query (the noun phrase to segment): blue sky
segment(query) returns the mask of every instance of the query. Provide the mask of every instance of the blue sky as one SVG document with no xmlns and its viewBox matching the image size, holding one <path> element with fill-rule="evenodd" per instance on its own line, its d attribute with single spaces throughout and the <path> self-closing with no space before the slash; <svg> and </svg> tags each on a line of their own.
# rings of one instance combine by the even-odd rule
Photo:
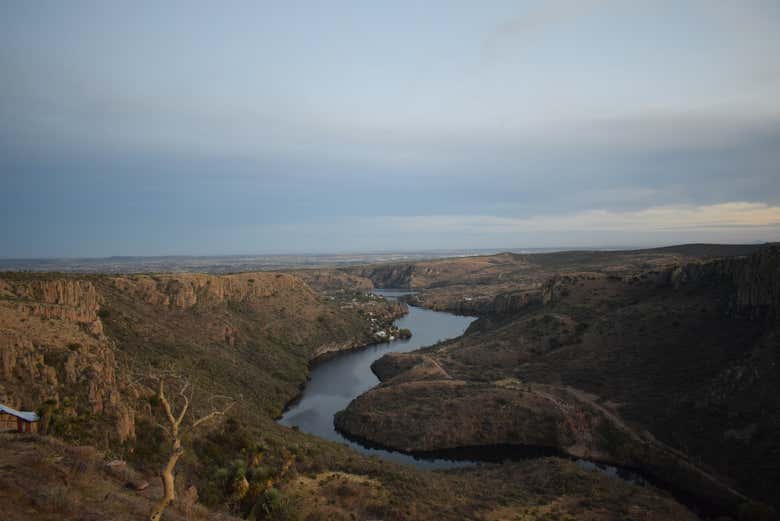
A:
<svg viewBox="0 0 780 521">
<path fill-rule="evenodd" d="M 0 257 L 264 253 L 471 248 L 651 245 L 693 241 L 743 242 L 780 239 L 780 5 L 772 1 L 551 1 L 543 2 L 263 2 L 2 2 L 0 15 Z"/>
</svg>

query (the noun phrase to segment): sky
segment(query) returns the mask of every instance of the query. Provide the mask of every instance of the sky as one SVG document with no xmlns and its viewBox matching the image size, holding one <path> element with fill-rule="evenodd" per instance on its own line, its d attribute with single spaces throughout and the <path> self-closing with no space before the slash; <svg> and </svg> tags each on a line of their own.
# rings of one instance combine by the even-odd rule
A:
<svg viewBox="0 0 780 521">
<path fill-rule="evenodd" d="M 428 249 L 651 246 L 687 242 L 780 241 L 780 3 L 773 1 L 666 0 L 432 1 L 129 2 L 12 0 L 0 3 L 0 258 L 136 255 L 196 255 L 388 251 Z"/>
</svg>

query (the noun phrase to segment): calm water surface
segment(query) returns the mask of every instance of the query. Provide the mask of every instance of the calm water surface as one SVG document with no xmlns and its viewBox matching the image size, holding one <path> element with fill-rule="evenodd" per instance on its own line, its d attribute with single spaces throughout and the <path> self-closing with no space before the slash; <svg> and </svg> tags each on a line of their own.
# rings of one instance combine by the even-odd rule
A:
<svg viewBox="0 0 780 521">
<path fill-rule="evenodd" d="M 466 317 L 409 306 L 409 314 L 394 322 L 398 327 L 411 329 L 413 336 L 409 339 L 374 345 L 360 350 L 342 353 L 316 366 L 311 373 L 311 377 L 298 401 L 291 405 L 279 421 L 284 425 L 297 427 L 302 431 L 330 440 L 345 443 L 365 454 L 376 455 L 382 458 L 426 468 L 445 468 L 464 465 L 464 462 L 440 459 L 420 459 L 402 453 L 365 447 L 344 437 L 335 430 L 333 420 L 336 413 L 346 408 L 351 401 L 380 382 L 370 369 L 371 363 L 389 352 L 409 352 L 434 343 L 461 336 L 475 317 Z M 410 293 L 396 290 L 375 290 L 374 293 L 393 299 Z"/>
<path fill-rule="evenodd" d="M 389 450 L 370 448 L 348 439 L 335 430 L 333 419 L 336 413 L 346 408 L 353 399 L 377 385 L 379 381 L 370 368 L 374 361 L 390 352 L 408 352 L 462 335 L 475 317 L 466 317 L 409 306 L 409 314 L 394 322 L 398 327 L 412 330 L 413 338 L 374 345 L 360 350 L 341 353 L 316 366 L 312 371 L 308 382 L 298 400 L 290 406 L 279 421 L 283 425 L 296 426 L 302 431 L 330 440 L 344 443 L 362 453 L 423 468 L 434 469 L 460 467 L 474 465 L 482 461 L 497 461 L 521 459 L 558 454 L 547 450 L 517 447 L 488 447 L 448 451 L 454 459 L 445 459 L 433 457 L 417 457 Z M 645 479 L 633 472 L 583 460 L 576 461 L 585 468 L 598 470 L 612 477 L 643 484 Z M 374 290 L 374 293 L 393 299 L 411 293 L 403 290 Z"/>
</svg>

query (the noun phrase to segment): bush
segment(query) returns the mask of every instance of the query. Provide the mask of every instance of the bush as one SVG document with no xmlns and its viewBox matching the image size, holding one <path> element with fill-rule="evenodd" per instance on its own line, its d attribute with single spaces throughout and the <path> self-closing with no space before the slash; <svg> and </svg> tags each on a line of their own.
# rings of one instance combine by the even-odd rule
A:
<svg viewBox="0 0 780 521">
<path fill-rule="evenodd" d="M 275 488 L 270 488 L 260 497 L 250 513 L 248 519 L 276 521 L 294 521 L 298 519 L 294 503 L 289 497 L 285 497 L 280 491 Z"/>
<path fill-rule="evenodd" d="M 356 491 L 346 483 L 341 483 L 336 489 L 336 495 L 342 498 L 352 497 L 358 494 Z"/>
<path fill-rule="evenodd" d="M 136 437 L 133 445 L 133 449 L 127 459 L 137 468 L 154 471 L 156 474 L 167 459 L 168 453 L 168 449 L 171 443 L 163 429 L 148 418 L 143 417 L 138 420 L 136 428 Z"/>
</svg>

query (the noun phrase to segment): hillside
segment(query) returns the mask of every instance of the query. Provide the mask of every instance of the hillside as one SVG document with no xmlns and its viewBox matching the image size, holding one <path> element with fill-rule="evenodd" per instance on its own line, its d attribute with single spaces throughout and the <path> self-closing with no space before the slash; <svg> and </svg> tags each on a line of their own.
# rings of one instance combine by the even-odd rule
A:
<svg viewBox="0 0 780 521">
<path fill-rule="evenodd" d="M 573 463 L 557 459 L 545 459 L 444 473 L 429 473 L 363 459 L 343 449 L 329 456 L 340 460 L 329 462 L 329 467 L 310 467 L 299 463 L 278 486 L 281 491 L 261 497 L 250 518 L 291 520 L 414 519 L 479 520 L 494 521 L 509 519 L 583 519 L 589 521 L 617 521 L 629 518 L 641 521 L 695 521 L 695 517 L 672 499 L 649 488 L 637 487 L 579 467 Z M 148 489 L 135 490 L 146 478 L 143 473 L 90 447 L 77 447 L 52 438 L 0 435 L 0 501 L 9 506 L 3 514 L 6 521 L 33 519 L 52 520 L 142 520 L 161 489 L 157 480 L 150 479 Z M 166 520 L 205 519 L 224 521 L 240 519 L 227 513 L 205 508 L 201 489 L 183 483 L 177 500 L 166 513 Z M 264 514 L 263 506 L 270 506 L 269 514 Z"/>
<path fill-rule="evenodd" d="M 589 251 L 583 250 L 528 254 L 505 253 L 494 255 L 453 258 L 411 263 L 390 263 L 344 268 L 335 271 L 369 279 L 378 288 L 407 288 L 422 292 L 411 302 L 428 308 L 472 315 L 493 315 L 514 311 L 523 306 L 538 292 L 545 281 L 556 275 L 598 273 L 606 275 L 623 276 L 650 270 L 664 269 L 686 263 L 750 254 L 761 249 L 762 245 L 689 244 L 655 249 L 615 251 Z"/>
<path fill-rule="evenodd" d="M 137 376 L 166 368 L 187 377 L 194 386 L 193 416 L 207 409 L 209 396 L 222 395 L 237 402 L 229 417 L 186 439 L 185 451 L 177 469 L 178 498 L 165 518 L 226 518 L 230 515 L 254 519 L 503 519 L 522 514 L 529 520 L 561 515 L 593 520 L 642 519 L 692 519 L 696 518 L 663 492 L 624 483 L 562 460 L 536 460 L 443 473 L 424 472 L 356 454 L 348 448 L 276 424 L 273 420 L 306 380 L 309 363 L 320 355 L 374 341 L 373 329 L 404 313 L 404 307 L 346 289 L 327 276 L 311 281 L 329 292 L 317 292 L 300 278 L 286 274 L 255 273 L 221 276 L 178 274 L 115 276 L 80 276 L 56 274 L 5 273 L 0 276 L 0 337 L 2 357 L 1 401 L 42 413 L 41 429 L 52 437 L 2 436 L 0 498 L 20 508 L 11 515 L 27 519 L 130 519 L 143 514 L 160 492 L 158 473 L 169 444 L 158 424 L 162 417 L 160 405 Z M 133 490 L 146 480 L 149 488 Z M 119 458 L 118 467 L 105 465 Z"/>
<path fill-rule="evenodd" d="M 586 457 L 643 470 L 657 480 L 734 513 L 747 496 L 777 504 L 780 462 L 777 441 L 780 437 L 780 371 L 778 367 L 778 305 L 780 301 L 780 247 L 767 246 L 749 255 L 718 259 L 694 258 L 680 263 L 678 250 L 600 254 L 597 262 L 556 257 L 561 272 L 525 292 L 527 298 L 516 307 L 492 313 L 490 307 L 463 337 L 409 355 L 388 355 L 373 365 L 383 384 L 355 400 L 336 421 L 345 432 L 379 444 L 413 452 L 464 446 L 496 445 L 545 446 L 576 457 Z M 414 302 L 431 305 L 439 294 L 439 284 L 422 290 Z M 501 302 L 507 294 L 491 294 L 491 302 Z M 551 253 L 533 265 L 549 264 Z M 682 248 L 687 256 L 693 247 Z"/>
<path fill-rule="evenodd" d="M 3 349 L 3 402 L 30 408 L 50 399 L 59 409 L 70 406 L 77 408 L 74 418 L 95 417 L 93 421 L 114 423 L 106 435 L 121 443 L 132 437 L 135 411 L 127 398 L 129 373 L 173 363 L 179 371 L 186 372 L 201 391 L 234 396 L 241 392 L 246 414 L 257 417 L 277 414 L 307 375 L 307 363 L 321 351 L 354 347 L 371 341 L 371 325 L 354 309 L 343 309 L 336 303 L 321 298 L 302 281 L 289 275 L 269 273 L 252 273 L 224 276 L 197 275 L 75 276 L 11 274 L 0 276 L 0 339 Z"/>
</svg>

